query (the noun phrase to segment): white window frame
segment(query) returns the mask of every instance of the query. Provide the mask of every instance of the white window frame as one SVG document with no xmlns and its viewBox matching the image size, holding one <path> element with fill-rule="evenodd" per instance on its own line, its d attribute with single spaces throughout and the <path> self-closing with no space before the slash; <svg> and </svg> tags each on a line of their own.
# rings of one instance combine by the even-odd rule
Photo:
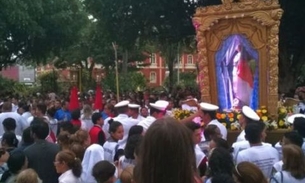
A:
<svg viewBox="0 0 305 183">
<path fill-rule="evenodd" d="M 156 72 L 150 72 L 150 83 L 157 83 L 157 77 Z M 153 77 L 154 74 L 154 79 Z"/>
<path fill-rule="evenodd" d="M 187 64 L 193 64 L 193 55 L 187 55 Z"/>
<path fill-rule="evenodd" d="M 150 62 L 152 65 L 156 65 L 157 63 L 156 54 L 154 53 L 151 54 Z"/>
</svg>

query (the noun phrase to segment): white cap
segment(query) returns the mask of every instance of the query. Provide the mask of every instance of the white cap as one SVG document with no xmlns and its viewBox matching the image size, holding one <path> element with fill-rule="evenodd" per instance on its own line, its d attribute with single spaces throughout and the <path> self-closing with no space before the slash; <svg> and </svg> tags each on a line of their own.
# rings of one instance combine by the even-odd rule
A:
<svg viewBox="0 0 305 183">
<path fill-rule="evenodd" d="M 248 106 L 243 106 L 242 108 L 242 112 L 246 117 L 251 119 L 255 121 L 259 121 L 260 119 L 260 118 L 256 112 Z"/>
<path fill-rule="evenodd" d="M 129 105 L 129 101 L 128 100 L 124 100 L 118 103 L 114 106 L 115 108 L 127 106 Z"/>
<path fill-rule="evenodd" d="M 209 103 L 205 103 L 204 102 L 200 103 L 201 110 L 208 111 L 215 111 L 219 109 L 219 107 L 215 105 Z"/>
<path fill-rule="evenodd" d="M 136 108 L 134 109 L 139 108 L 140 108 L 140 105 L 136 104 L 128 104 L 128 107 L 131 108 Z"/>
<path fill-rule="evenodd" d="M 167 110 L 166 109 L 169 104 L 169 102 L 164 100 L 158 100 L 158 101 L 154 103 L 150 103 L 150 107 L 154 108 L 161 111 Z"/>
<path fill-rule="evenodd" d="M 299 118 L 300 117 L 305 118 L 305 115 L 303 114 L 294 114 L 292 115 L 287 118 L 287 121 L 292 124 L 294 123 L 295 118 Z"/>
</svg>

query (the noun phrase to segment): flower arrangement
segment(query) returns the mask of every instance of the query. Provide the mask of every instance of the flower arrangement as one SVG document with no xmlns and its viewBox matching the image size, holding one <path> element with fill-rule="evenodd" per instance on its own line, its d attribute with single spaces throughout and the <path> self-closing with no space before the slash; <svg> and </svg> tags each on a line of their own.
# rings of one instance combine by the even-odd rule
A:
<svg viewBox="0 0 305 183">
<path fill-rule="evenodd" d="M 261 108 L 257 109 L 256 112 L 260 118 L 260 121 L 264 122 L 266 124 L 267 130 L 273 130 L 278 129 L 278 124 L 274 118 L 273 116 L 273 119 L 270 115 L 268 110 L 266 106 L 261 106 Z"/>
<path fill-rule="evenodd" d="M 193 112 L 188 110 L 177 109 L 173 109 L 172 115 L 173 117 L 174 118 L 178 120 L 181 120 L 190 116 L 194 113 Z"/>
<path fill-rule="evenodd" d="M 240 124 L 239 126 L 238 120 L 241 114 L 240 115 L 240 111 L 234 110 L 232 111 L 228 111 L 218 112 L 216 115 L 217 120 L 224 125 L 227 129 L 234 130 L 239 130 L 240 128 Z"/>
<path fill-rule="evenodd" d="M 290 128 L 291 124 L 287 122 L 287 117 L 293 114 L 293 108 L 291 106 L 287 107 L 283 106 L 280 106 L 278 109 L 278 118 L 277 123 L 278 121 L 278 127 L 282 129 L 285 129 Z"/>
</svg>

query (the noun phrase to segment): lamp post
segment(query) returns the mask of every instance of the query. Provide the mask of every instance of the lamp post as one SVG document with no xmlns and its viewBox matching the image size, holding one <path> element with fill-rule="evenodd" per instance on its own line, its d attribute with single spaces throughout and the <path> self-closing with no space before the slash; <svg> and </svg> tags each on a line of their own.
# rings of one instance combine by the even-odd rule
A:
<svg viewBox="0 0 305 183">
<path fill-rule="evenodd" d="M 118 58 L 117 53 L 117 48 L 118 46 L 114 43 L 116 42 L 112 42 L 113 50 L 114 48 L 115 60 L 115 64 L 116 80 L 116 88 L 117 92 L 116 90 L 117 96 L 117 101 L 118 103 L 120 98 L 119 95 L 119 83 L 118 68 L 118 61 L 117 56 Z"/>
</svg>

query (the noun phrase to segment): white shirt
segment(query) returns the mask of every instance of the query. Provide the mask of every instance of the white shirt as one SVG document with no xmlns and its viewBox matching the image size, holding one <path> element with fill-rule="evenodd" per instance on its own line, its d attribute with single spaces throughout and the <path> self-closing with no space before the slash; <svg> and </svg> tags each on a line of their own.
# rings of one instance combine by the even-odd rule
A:
<svg viewBox="0 0 305 183">
<path fill-rule="evenodd" d="M 277 172 L 282 171 L 283 161 L 282 160 L 278 162 L 276 162 L 273 166 L 273 167 Z"/>
<path fill-rule="evenodd" d="M 81 183 L 80 178 L 75 177 L 71 169 L 67 171 L 62 174 L 61 175 L 58 179 L 59 181 L 59 183 Z"/>
<path fill-rule="evenodd" d="M 284 171 L 282 171 L 283 181 L 281 181 L 281 172 L 277 172 L 274 176 L 274 177 L 278 182 L 279 183 L 303 183 L 305 182 L 305 178 L 301 179 L 297 179 L 292 176 L 290 172 Z M 272 180 L 271 179 L 270 183 L 277 183 L 276 181 Z"/>
<path fill-rule="evenodd" d="M 83 183 L 97 183 L 92 175 L 92 169 L 95 164 L 100 161 L 104 160 L 104 150 L 102 146 L 97 144 L 92 144 L 86 149 L 82 163 L 82 166 L 83 170 L 81 175 L 81 179 Z"/>
<path fill-rule="evenodd" d="M 3 123 L 4 119 L 8 118 L 12 118 L 15 119 L 16 123 L 16 125 L 15 134 L 18 135 L 22 136 L 23 130 L 27 128 L 29 126 L 25 119 L 22 116 L 15 112 L 4 112 L 0 114 L 0 135 L 2 136 L 4 132 L 3 125 Z"/>
<path fill-rule="evenodd" d="M 242 151 L 238 153 L 237 158 L 236 164 L 246 161 L 250 162 L 256 165 L 261 169 L 265 176 L 265 177 L 269 178 L 270 177 L 272 173 L 272 169 L 274 164 L 279 161 L 279 154 L 275 148 L 269 146 L 265 146 L 261 145 L 262 146 L 254 146 Z"/>
<path fill-rule="evenodd" d="M 236 162 L 237 156 L 240 152 L 246 149 L 250 148 L 250 143 L 246 140 L 244 141 L 236 142 L 232 144 L 233 150 L 234 150 L 232 154 L 234 162 Z M 272 147 L 272 144 L 266 143 L 262 143 L 263 146 L 267 146 Z"/>
<path fill-rule="evenodd" d="M 245 141 L 246 140 L 245 137 L 245 130 L 242 130 L 242 131 L 237 138 L 236 142 Z"/>
<path fill-rule="evenodd" d="M 22 136 L 16 135 L 16 137 L 18 141 L 18 147 L 21 146 L 22 142 Z M 2 136 L 0 136 L 0 143 L 2 140 Z"/>
<path fill-rule="evenodd" d="M 106 141 L 103 146 L 104 150 L 104 160 L 106 160 L 112 163 L 114 162 L 114 157 L 119 146 L 117 145 L 120 145 L 116 142 L 112 141 Z"/>
<path fill-rule="evenodd" d="M 143 116 L 139 115 L 138 116 L 136 119 L 131 117 L 130 118 L 138 121 L 139 122 L 145 119 Z"/>
<path fill-rule="evenodd" d="M 194 149 L 195 151 L 196 160 L 196 164 L 197 168 L 198 168 L 200 164 L 205 157 L 205 154 L 203 153 L 198 145 L 195 145 Z"/>
<path fill-rule="evenodd" d="M 119 159 L 119 164 L 120 164 L 122 169 L 124 169 L 130 166 L 135 166 L 136 164 L 135 159 L 128 159 L 124 156 L 121 156 Z"/>
<path fill-rule="evenodd" d="M 137 125 L 138 123 L 138 121 L 137 120 L 131 119 L 127 116 L 129 115 L 124 114 L 120 114 L 116 117 L 112 119 L 115 121 L 116 121 L 120 122 L 123 126 L 124 131 L 124 135 L 122 140 L 118 140 L 120 141 L 118 143 L 121 149 L 124 149 L 127 141 L 129 131 L 131 127 Z"/>
<path fill-rule="evenodd" d="M 29 112 L 24 112 L 21 116 L 25 119 L 27 119 L 33 115 Z"/>
<path fill-rule="evenodd" d="M 81 117 L 81 125 L 82 123 L 81 129 L 83 129 L 87 131 L 91 131 L 90 130 L 94 125 L 91 118 L 85 118 L 85 117 L 83 114 Z"/>
<path fill-rule="evenodd" d="M 147 131 L 150 126 L 156 121 L 156 118 L 152 117 L 153 116 L 148 116 L 148 117 L 141 121 L 140 121 L 138 125 L 143 127 L 144 131 Z"/>
<path fill-rule="evenodd" d="M 227 131 L 226 127 L 222 124 L 216 119 L 212 120 L 208 125 L 216 125 L 219 129 L 222 135 L 222 137 L 225 141 L 227 138 Z"/>
<path fill-rule="evenodd" d="M 58 120 L 54 118 L 55 119 L 49 119 L 49 125 L 50 129 L 54 134 L 55 136 L 57 134 L 58 128 Z"/>
</svg>

